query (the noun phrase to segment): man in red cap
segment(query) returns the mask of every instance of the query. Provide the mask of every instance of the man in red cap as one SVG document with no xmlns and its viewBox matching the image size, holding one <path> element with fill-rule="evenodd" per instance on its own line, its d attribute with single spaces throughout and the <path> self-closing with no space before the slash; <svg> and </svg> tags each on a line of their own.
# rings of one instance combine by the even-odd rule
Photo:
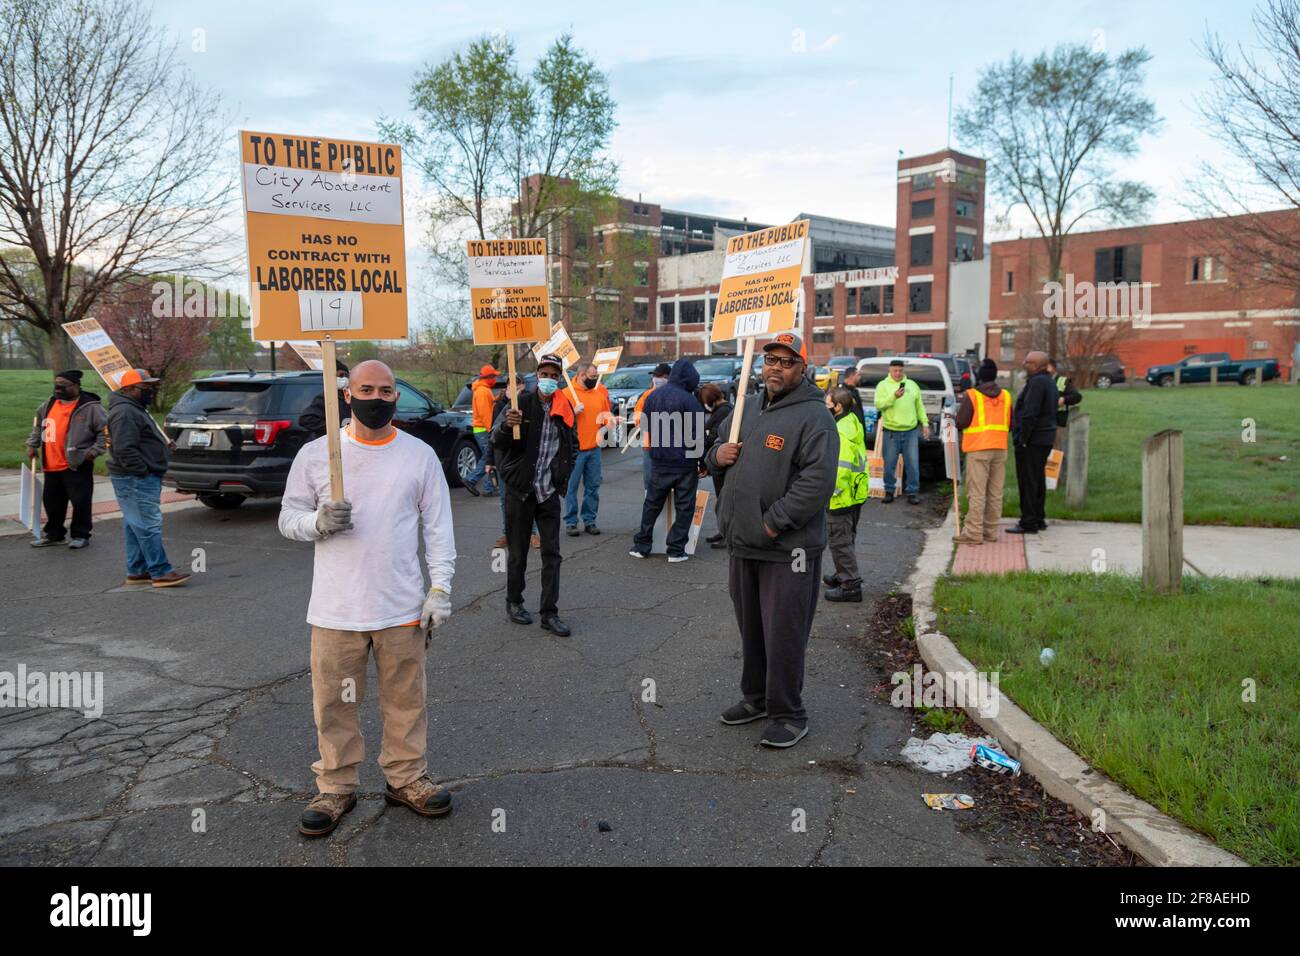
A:
<svg viewBox="0 0 1300 956">
<path fill-rule="evenodd" d="M 475 496 L 484 495 L 492 496 L 498 493 L 493 476 L 486 471 L 488 441 L 493 419 L 494 399 L 493 390 L 497 381 L 497 371 L 490 363 L 481 367 L 479 377 L 472 385 L 472 428 L 479 452 L 475 467 L 464 483 L 466 490 Z"/>
<path fill-rule="evenodd" d="M 155 398 L 159 379 L 142 369 L 131 369 L 120 375 L 118 391 L 111 396 L 107 418 L 109 455 L 107 468 L 123 517 L 123 533 L 126 545 L 128 572 L 126 583 L 130 585 L 149 585 L 160 588 L 181 585 L 190 579 L 189 573 L 175 571 L 167 560 L 162 538 L 161 479 L 168 466 L 168 445 L 156 423 L 148 415 L 147 408 Z"/>
</svg>

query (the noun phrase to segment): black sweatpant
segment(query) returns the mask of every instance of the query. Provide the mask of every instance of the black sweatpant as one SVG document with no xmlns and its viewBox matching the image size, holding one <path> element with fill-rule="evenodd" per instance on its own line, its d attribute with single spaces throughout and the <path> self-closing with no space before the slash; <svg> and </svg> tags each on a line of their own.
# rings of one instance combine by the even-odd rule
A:
<svg viewBox="0 0 1300 956">
<path fill-rule="evenodd" d="M 561 495 L 556 491 L 544 502 L 538 503 L 533 493 L 522 499 L 518 493 L 506 489 L 506 533 L 508 550 L 507 571 L 507 601 L 512 604 L 522 604 L 531 534 L 535 523 L 539 537 L 542 563 L 540 614 L 545 615 L 555 614 L 557 610 L 561 556 L 559 538 L 561 515 Z"/>
<path fill-rule="evenodd" d="M 1045 503 L 1046 489 L 1045 466 L 1052 449 L 1051 445 L 1031 445 L 1025 446 L 1016 445 L 1015 453 L 1016 472 L 1019 494 L 1021 516 L 1018 523 L 1024 528 L 1038 530 L 1046 527 L 1045 516 Z"/>
<path fill-rule="evenodd" d="M 654 525 L 662 512 L 669 493 L 673 495 L 675 512 L 673 521 L 666 538 L 666 551 L 669 556 L 684 556 L 694 514 L 695 500 L 699 480 L 698 471 L 675 473 L 652 471 L 646 490 L 640 527 L 634 538 L 634 548 L 642 554 L 649 554 L 652 546 Z"/>
<path fill-rule="evenodd" d="M 805 657 L 821 584 L 821 557 L 820 553 L 802 564 L 790 559 L 767 561 L 732 556 L 730 560 L 729 586 L 742 642 L 743 664 L 741 687 L 745 700 L 755 707 L 766 708 L 769 719 L 804 726 L 807 722 L 807 715 L 802 703 Z"/>
<path fill-rule="evenodd" d="M 69 503 L 72 507 L 71 538 L 90 539 L 92 530 L 93 462 L 76 469 L 69 469 L 42 473 L 43 485 L 42 502 L 47 518 L 44 528 L 44 536 L 51 541 L 63 540 L 65 536 L 64 524 Z"/>
</svg>

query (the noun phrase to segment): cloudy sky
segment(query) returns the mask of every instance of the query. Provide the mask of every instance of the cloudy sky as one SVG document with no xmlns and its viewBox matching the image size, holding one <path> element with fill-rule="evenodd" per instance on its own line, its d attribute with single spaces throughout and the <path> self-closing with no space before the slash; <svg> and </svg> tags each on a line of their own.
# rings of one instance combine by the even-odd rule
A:
<svg viewBox="0 0 1300 956">
<path fill-rule="evenodd" d="M 1207 29 L 1233 40 L 1254 42 L 1246 2 L 983 2 L 801 3 L 663 2 L 648 4 L 586 3 L 409 3 L 369 0 L 365 3 L 172 1 L 157 7 L 157 17 L 177 34 L 185 58 L 204 81 L 221 91 L 240 126 L 277 131 L 373 138 L 377 116 L 404 114 L 411 77 L 421 65 L 438 61 L 477 35 L 504 30 L 516 41 L 522 61 L 531 64 L 560 31 L 570 30 L 609 75 L 619 123 L 611 148 L 622 169 L 621 192 L 671 207 L 779 222 L 806 211 L 892 225 L 894 217 L 893 171 L 899 154 L 920 154 L 946 145 L 949 73 L 959 105 L 974 87 L 981 66 L 1017 51 L 1030 55 L 1064 41 L 1102 42 L 1110 52 L 1143 44 L 1154 54 L 1147 85 L 1165 125 L 1146 140 L 1130 174 L 1152 184 L 1159 196 L 1155 220 L 1186 218 L 1183 185 L 1201 159 L 1226 162 L 1196 120 L 1195 99 L 1210 83 L 1212 72 L 1196 48 Z"/>
</svg>

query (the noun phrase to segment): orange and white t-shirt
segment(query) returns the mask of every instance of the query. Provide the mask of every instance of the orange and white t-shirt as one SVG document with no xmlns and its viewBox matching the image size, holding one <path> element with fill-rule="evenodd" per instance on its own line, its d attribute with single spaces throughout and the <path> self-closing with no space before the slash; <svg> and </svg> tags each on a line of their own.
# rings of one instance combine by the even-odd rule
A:
<svg viewBox="0 0 1300 956">
<path fill-rule="evenodd" d="M 69 421 L 77 404 L 76 400 L 54 400 L 48 409 L 43 423 L 44 449 L 44 471 L 51 472 L 67 470 L 66 445 Z"/>
</svg>

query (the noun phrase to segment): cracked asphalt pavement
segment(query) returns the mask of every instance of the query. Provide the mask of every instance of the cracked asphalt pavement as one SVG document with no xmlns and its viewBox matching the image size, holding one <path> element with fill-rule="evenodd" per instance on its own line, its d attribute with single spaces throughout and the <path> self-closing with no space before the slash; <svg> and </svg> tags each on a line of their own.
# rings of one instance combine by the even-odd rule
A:
<svg viewBox="0 0 1300 956">
<path fill-rule="evenodd" d="M 504 572 L 494 572 L 491 547 L 499 533 L 499 502 L 452 490 L 458 557 L 451 621 L 434 635 L 429 664 L 430 772 L 455 791 L 455 813 L 435 821 L 384 804 L 377 756 L 380 733 L 374 677 L 362 716 L 367 748 L 358 806 L 328 839 L 308 840 L 294 828 L 314 789 L 310 765 L 316 754 L 304 616 L 310 585 L 312 547 L 283 540 L 276 529 L 278 502 L 250 502 L 233 513 L 195 508 L 165 515 L 164 534 L 172 562 L 184 567 L 201 548 L 207 567 L 187 588 L 126 589 L 120 521 L 100 521 L 88 550 L 31 550 L 22 537 L 0 538 L 0 669 L 103 671 L 105 703 L 99 720 L 65 709 L 0 710 L 0 863 L 190 865 L 649 864 L 1009 864 L 1037 862 L 1023 846 L 926 808 L 919 794 L 943 789 L 942 780 L 903 764 L 897 753 L 915 729 L 909 712 L 891 709 L 857 650 L 873 600 L 906 581 L 934 509 L 872 503 L 864 510 L 858 543 L 869 603 L 820 606 L 808 655 L 805 694 L 812 732 L 794 749 L 773 752 L 757 745 L 763 724 L 724 727 L 716 715 L 739 697 L 740 647 L 726 588 L 727 557 L 703 544 L 692 561 L 670 566 L 662 555 L 640 562 L 626 556 L 642 498 L 639 458 L 607 451 L 598 536 L 562 537 L 561 613 L 575 631 L 567 640 L 505 619 Z M 536 609 L 540 558 L 532 552 L 525 606 Z"/>
</svg>

